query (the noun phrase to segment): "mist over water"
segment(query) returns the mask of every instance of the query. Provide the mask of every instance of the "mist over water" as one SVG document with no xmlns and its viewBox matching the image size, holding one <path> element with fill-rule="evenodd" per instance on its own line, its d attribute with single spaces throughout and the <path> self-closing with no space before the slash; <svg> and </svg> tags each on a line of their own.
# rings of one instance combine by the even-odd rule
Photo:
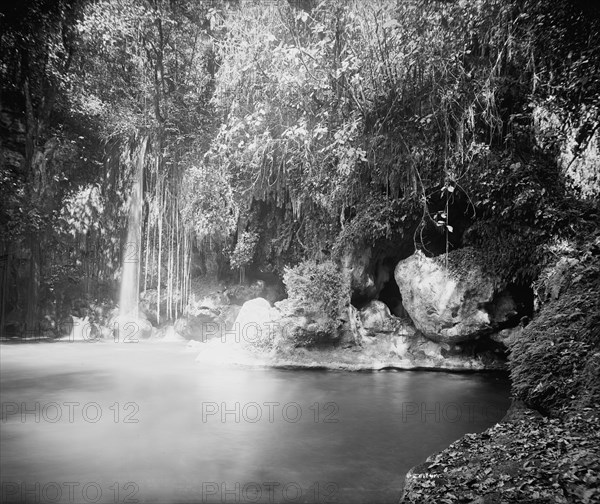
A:
<svg viewBox="0 0 600 504">
<path fill-rule="evenodd" d="M 0 347 L 1 402 L 0 465 L 3 502 L 214 502 L 338 502 L 342 503 L 397 502 L 407 470 L 468 432 L 480 432 L 500 419 L 508 406 L 509 383 L 505 377 L 488 374 L 460 374 L 425 372 L 392 372 L 356 373 L 199 366 L 194 360 L 197 352 L 172 344 L 117 344 L 105 342 L 4 345 Z"/>
</svg>

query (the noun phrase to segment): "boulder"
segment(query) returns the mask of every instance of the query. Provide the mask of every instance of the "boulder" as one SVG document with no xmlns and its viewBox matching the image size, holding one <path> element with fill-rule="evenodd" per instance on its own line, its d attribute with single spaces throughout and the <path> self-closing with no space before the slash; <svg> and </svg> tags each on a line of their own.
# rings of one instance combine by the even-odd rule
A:
<svg viewBox="0 0 600 504">
<path fill-rule="evenodd" d="M 175 332 L 188 340 L 201 340 L 203 335 L 203 330 L 207 322 L 208 323 L 212 323 L 212 319 L 207 320 L 201 317 L 188 316 L 186 317 L 181 317 L 176 320 L 173 326 Z"/>
<path fill-rule="evenodd" d="M 316 347 L 337 346 L 344 339 L 344 346 L 348 346 L 349 342 L 353 340 L 354 336 L 349 334 L 343 335 L 350 330 L 346 313 L 340 313 L 338 318 L 327 317 L 320 309 L 305 303 L 286 299 L 275 304 L 281 315 L 278 325 L 280 329 L 280 337 L 278 341 L 281 345 L 295 347 Z"/>
<path fill-rule="evenodd" d="M 342 333 L 341 329 L 342 321 L 337 322 L 327 318 L 325 316 L 311 315 L 296 316 L 285 317 L 281 320 L 282 326 L 282 335 L 286 342 L 296 347 L 329 347 L 339 344 Z"/>
<path fill-rule="evenodd" d="M 377 300 L 372 300 L 360 310 L 360 320 L 363 328 L 367 331 L 368 335 L 373 335 L 379 333 L 390 333 L 394 331 L 398 325 L 398 319 L 391 314 L 390 310 L 386 304 Z"/>
<path fill-rule="evenodd" d="M 221 319 L 220 315 L 210 311 L 204 313 L 200 310 L 199 315 L 194 316 L 190 315 L 180 317 L 173 322 L 160 328 L 157 334 L 155 334 L 155 339 L 161 339 L 165 341 L 185 340 L 206 342 L 209 339 L 220 336 L 221 330 L 225 328 L 225 324 Z M 178 338 L 167 339 L 169 328 L 172 328 L 173 332 L 177 334 Z"/>
<path fill-rule="evenodd" d="M 241 309 L 241 305 L 237 304 L 232 304 L 229 296 L 226 291 L 218 291 L 204 296 L 197 301 L 190 301 L 186 309 L 186 315 L 189 317 L 195 317 L 200 323 L 203 329 L 203 340 L 213 338 L 223 329 L 227 330 L 232 328 L 235 321 Z M 215 327 L 219 327 L 216 332 Z"/>
<path fill-rule="evenodd" d="M 232 329 L 222 336 L 226 339 L 234 341 L 248 347 L 265 347 L 272 346 L 280 329 L 279 321 L 280 317 L 279 309 L 275 308 L 264 298 L 257 298 L 245 302 L 242 306 L 236 318 Z"/>
<path fill-rule="evenodd" d="M 503 344 L 506 348 L 510 348 L 521 336 L 523 330 L 523 326 L 519 326 L 511 328 L 507 328 L 495 333 L 490 335 L 490 339 L 496 342 Z"/>
<path fill-rule="evenodd" d="M 191 314 L 191 309 L 189 314 L 202 323 L 217 322 L 219 318 L 221 312 L 225 306 L 222 306 L 218 308 L 211 308 L 206 306 L 202 306 L 197 308 L 195 312 Z"/>
<path fill-rule="evenodd" d="M 219 317 L 219 323 L 227 329 L 230 329 L 234 324 L 243 306 L 233 304 L 222 307 Z"/>
<path fill-rule="evenodd" d="M 418 251 L 408 258 L 399 262 L 395 270 L 395 278 L 400 290 L 404 307 L 418 330 L 434 341 L 450 344 L 474 339 L 484 333 L 490 331 L 512 314 L 515 301 L 508 300 L 509 293 L 497 294 L 498 282 L 485 273 L 481 266 L 482 262 L 477 253 L 471 248 L 463 248 L 435 258 L 428 258 L 422 252 Z M 494 302 L 499 299 L 501 303 L 497 306 Z"/>
<path fill-rule="evenodd" d="M 401 341 L 405 344 L 410 344 L 415 337 L 415 330 L 412 325 L 391 314 L 387 304 L 374 299 L 360 310 L 350 305 L 342 320 L 342 326 L 340 330 L 341 338 L 339 343 L 343 348 L 373 344 L 376 339 L 387 339 L 395 342 Z M 394 343 L 394 353 L 398 350 L 396 342 Z"/>
</svg>

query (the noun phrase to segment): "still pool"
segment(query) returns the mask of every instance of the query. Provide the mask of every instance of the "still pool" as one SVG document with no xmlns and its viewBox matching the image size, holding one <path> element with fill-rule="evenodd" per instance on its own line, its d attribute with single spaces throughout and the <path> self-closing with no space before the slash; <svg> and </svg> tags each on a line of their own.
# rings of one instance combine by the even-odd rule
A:
<svg viewBox="0 0 600 504">
<path fill-rule="evenodd" d="M 469 432 L 480 432 L 501 419 L 509 404 L 509 382 L 506 375 L 415 371 L 353 373 L 202 366 L 194 361 L 197 353 L 179 344 L 151 344 L 68 343 L 6 344 L 0 346 L 0 368 L 2 415 L 0 426 L 0 470 L 3 502 L 100 503 L 238 503 L 397 503 L 407 470 Z"/>
</svg>

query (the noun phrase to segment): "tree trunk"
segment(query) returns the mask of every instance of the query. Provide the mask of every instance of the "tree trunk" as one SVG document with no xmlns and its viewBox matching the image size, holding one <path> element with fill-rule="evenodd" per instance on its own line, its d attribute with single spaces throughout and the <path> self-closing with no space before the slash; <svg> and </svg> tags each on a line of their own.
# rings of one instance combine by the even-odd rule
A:
<svg viewBox="0 0 600 504">
<path fill-rule="evenodd" d="M 44 215 L 45 194 L 48 188 L 45 158 L 44 153 L 40 151 L 39 142 L 44 123 L 44 118 L 48 115 L 52 106 L 53 94 L 50 89 L 43 101 L 43 109 L 36 114 L 33 105 L 29 83 L 29 78 L 24 79 L 24 89 L 26 112 L 26 141 L 25 158 L 28 181 L 29 198 L 31 206 L 30 215 L 32 222 L 28 222 L 29 228 L 26 241 L 29 249 L 29 273 L 27 293 L 28 297 L 25 318 L 25 330 L 31 336 L 35 336 L 39 323 L 39 306 L 40 302 L 39 295 L 41 275 L 41 246 L 43 242 L 43 230 L 38 228 L 39 224 L 35 215 Z"/>
<path fill-rule="evenodd" d="M 163 220 L 162 211 L 163 207 L 162 200 L 162 188 L 158 188 L 159 197 L 158 204 L 159 204 L 158 227 L 158 250 L 157 273 L 158 278 L 157 283 L 157 294 L 156 315 L 157 323 L 160 324 L 160 308 L 161 286 L 162 245 L 162 226 Z M 157 165 L 159 164 L 158 158 L 157 160 Z M 157 166 L 157 171 L 159 167 Z"/>
<path fill-rule="evenodd" d="M 29 269 L 29 278 L 27 294 L 27 306 L 25 322 L 26 334 L 31 337 L 37 335 L 37 330 L 39 327 L 39 290 L 41 274 L 41 253 L 39 237 L 38 233 L 30 233 L 28 238 L 30 254 Z"/>
</svg>

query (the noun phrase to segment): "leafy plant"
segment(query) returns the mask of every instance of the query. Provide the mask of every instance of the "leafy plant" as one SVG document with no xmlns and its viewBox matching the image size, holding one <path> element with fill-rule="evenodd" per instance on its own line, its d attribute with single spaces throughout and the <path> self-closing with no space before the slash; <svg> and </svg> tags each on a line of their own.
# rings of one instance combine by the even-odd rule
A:
<svg viewBox="0 0 600 504">
<path fill-rule="evenodd" d="M 310 318 L 310 328 L 288 332 L 288 342 L 296 346 L 310 346 L 328 341 L 334 341 L 338 336 L 339 320 L 343 311 L 349 303 L 349 283 L 337 264 L 330 260 L 319 263 L 312 260 L 305 260 L 296 266 L 284 269 L 283 279 L 288 295 L 288 299 L 284 305 L 284 312 L 293 316 L 301 315 Z"/>
<path fill-rule="evenodd" d="M 330 260 L 318 263 L 313 260 L 306 260 L 294 267 L 284 269 L 283 279 L 290 301 L 297 306 L 301 306 L 308 312 L 319 313 L 331 318 L 338 319 L 340 313 L 349 302 L 349 292 L 347 283 L 338 265 Z"/>
<path fill-rule="evenodd" d="M 243 232 L 240 236 L 233 251 L 230 253 L 230 263 L 233 268 L 241 268 L 246 266 L 251 263 L 255 255 L 259 239 L 259 234 L 252 232 Z"/>
<path fill-rule="evenodd" d="M 600 342 L 598 335 L 600 324 L 600 303 L 598 293 L 600 286 L 600 261 L 598 257 L 588 253 L 574 260 L 575 265 L 564 272 L 564 292 L 549 288 L 554 298 L 545 304 L 538 315 L 524 330 L 522 335 L 511 348 L 510 368 L 514 394 L 532 407 L 555 415 L 566 409 L 596 404 L 600 399 L 600 380 L 597 371 Z M 549 282 L 558 281 L 550 277 Z"/>
</svg>

